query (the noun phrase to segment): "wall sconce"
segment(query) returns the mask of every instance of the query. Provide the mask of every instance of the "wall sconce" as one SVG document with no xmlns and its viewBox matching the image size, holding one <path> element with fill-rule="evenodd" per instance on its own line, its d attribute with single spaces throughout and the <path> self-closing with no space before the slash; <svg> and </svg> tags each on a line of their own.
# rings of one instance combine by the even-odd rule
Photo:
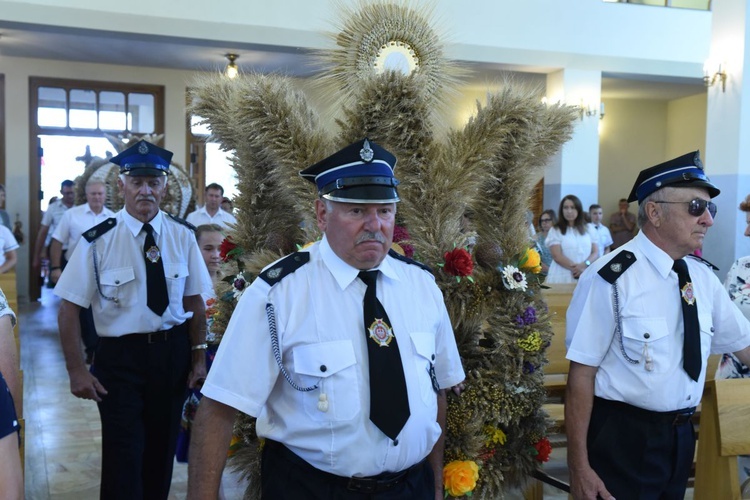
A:
<svg viewBox="0 0 750 500">
<path fill-rule="evenodd" d="M 710 68 L 709 70 L 710 63 L 706 62 L 704 66 L 704 74 L 703 79 L 705 87 L 710 87 L 714 85 L 718 79 L 721 83 L 722 92 L 725 92 L 727 75 L 725 65 L 719 62 L 717 69 L 713 75 L 710 74 Z"/>
<path fill-rule="evenodd" d="M 604 103 L 600 103 L 597 110 L 597 105 L 585 104 L 581 98 L 580 105 L 577 106 L 579 111 L 579 116 L 582 121 L 585 116 L 592 117 L 598 114 L 600 119 L 604 118 L 605 111 Z"/>
<path fill-rule="evenodd" d="M 235 60 L 239 58 L 239 55 L 232 53 L 228 53 L 224 55 L 229 61 L 225 70 L 225 74 L 228 78 L 233 79 L 238 76 L 239 69 L 235 61 Z"/>
</svg>

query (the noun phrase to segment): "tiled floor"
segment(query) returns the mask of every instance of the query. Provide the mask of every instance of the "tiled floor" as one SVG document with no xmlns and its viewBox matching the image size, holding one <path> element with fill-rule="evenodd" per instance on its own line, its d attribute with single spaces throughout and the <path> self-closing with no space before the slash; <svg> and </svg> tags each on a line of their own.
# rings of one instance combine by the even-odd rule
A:
<svg viewBox="0 0 750 500">
<path fill-rule="evenodd" d="M 99 498 L 101 428 L 96 403 L 76 398 L 69 392 L 69 384 L 57 331 L 57 319 L 58 299 L 45 289 L 42 302 L 21 306 L 19 317 L 21 344 L 21 362 L 24 380 L 24 404 L 26 457 L 25 464 L 25 478 L 26 498 L 34 500 L 91 500 Z M 182 499 L 186 497 L 187 465 L 175 463 L 170 499 Z M 244 486 L 225 473 L 224 490 L 227 499 L 241 499 Z"/>
</svg>

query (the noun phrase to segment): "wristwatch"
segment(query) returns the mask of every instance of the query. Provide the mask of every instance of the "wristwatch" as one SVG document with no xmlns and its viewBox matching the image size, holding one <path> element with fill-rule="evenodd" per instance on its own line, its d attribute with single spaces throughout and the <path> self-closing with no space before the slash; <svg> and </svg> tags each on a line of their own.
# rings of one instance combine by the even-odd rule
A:
<svg viewBox="0 0 750 500">
<path fill-rule="evenodd" d="M 587 266 L 585 267 L 589 267 L 591 264 L 591 263 L 588 259 L 584 261 L 584 264 Z"/>
</svg>

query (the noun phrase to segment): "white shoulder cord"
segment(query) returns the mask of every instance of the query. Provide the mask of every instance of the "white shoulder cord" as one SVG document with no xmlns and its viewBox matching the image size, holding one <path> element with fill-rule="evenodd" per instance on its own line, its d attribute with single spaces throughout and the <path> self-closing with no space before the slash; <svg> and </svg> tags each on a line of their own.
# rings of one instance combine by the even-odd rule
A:
<svg viewBox="0 0 750 500">
<path fill-rule="evenodd" d="M 309 392 L 319 388 L 318 384 L 308 387 L 302 387 L 293 381 L 291 376 L 283 365 L 279 343 L 275 317 L 274 306 L 270 303 L 266 303 L 266 311 L 271 338 L 272 350 L 277 364 L 281 373 L 289 384 L 297 391 Z"/>
</svg>

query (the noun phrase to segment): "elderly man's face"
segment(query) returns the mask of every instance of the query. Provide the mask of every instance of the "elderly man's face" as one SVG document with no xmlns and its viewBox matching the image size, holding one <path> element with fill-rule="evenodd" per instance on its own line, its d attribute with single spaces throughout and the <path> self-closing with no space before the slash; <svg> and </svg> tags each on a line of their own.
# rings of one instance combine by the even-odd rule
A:
<svg viewBox="0 0 750 500">
<path fill-rule="evenodd" d="M 98 214 L 102 209 L 104 204 L 105 198 L 106 193 L 104 185 L 99 183 L 94 183 L 86 186 L 86 196 L 87 202 L 93 212 Z"/>
<path fill-rule="evenodd" d="M 316 200 L 316 211 L 318 226 L 324 232 L 331 247 L 338 257 L 357 269 L 366 270 L 377 266 L 384 259 L 392 244 L 396 209 L 396 203 L 375 204 L 346 203 Z"/>
<path fill-rule="evenodd" d="M 696 217 L 688 213 L 688 203 L 695 198 L 706 200 L 711 199 L 706 188 L 681 188 L 664 188 L 666 194 L 662 199 L 671 203 L 659 204 L 663 215 L 659 229 L 663 240 L 671 248 L 665 249 L 673 258 L 682 257 L 702 247 L 706 232 L 714 221 L 707 209 L 701 215 Z"/>
<path fill-rule="evenodd" d="M 161 201 L 166 191 L 166 187 L 167 183 L 166 176 L 132 176 L 124 175 L 125 181 L 118 179 L 118 184 L 123 194 L 125 201 L 125 207 L 128 213 L 144 223 L 150 221 L 158 212 Z"/>
</svg>

